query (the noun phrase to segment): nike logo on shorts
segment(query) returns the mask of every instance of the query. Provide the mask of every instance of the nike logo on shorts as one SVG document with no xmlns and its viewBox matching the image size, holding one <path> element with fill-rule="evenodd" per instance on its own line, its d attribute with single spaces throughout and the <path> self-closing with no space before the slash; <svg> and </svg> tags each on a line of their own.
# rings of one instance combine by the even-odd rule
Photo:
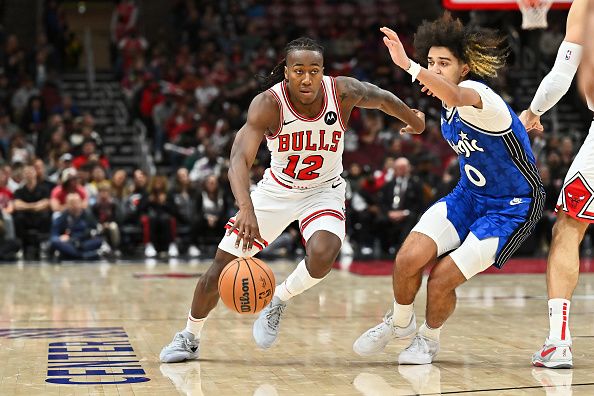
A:
<svg viewBox="0 0 594 396">
<path fill-rule="evenodd" d="M 510 200 L 509 204 L 512 206 L 517 205 L 523 203 L 523 200 L 520 198 L 512 198 L 514 199 Z"/>
</svg>

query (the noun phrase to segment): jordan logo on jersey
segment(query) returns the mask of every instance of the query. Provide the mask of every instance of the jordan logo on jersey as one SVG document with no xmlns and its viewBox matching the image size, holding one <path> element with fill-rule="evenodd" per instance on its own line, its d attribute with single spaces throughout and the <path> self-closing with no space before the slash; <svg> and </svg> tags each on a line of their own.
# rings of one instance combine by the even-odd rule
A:
<svg viewBox="0 0 594 396">
<path fill-rule="evenodd" d="M 462 131 L 459 133 L 460 139 L 457 143 L 455 143 L 448 139 L 447 141 L 454 151 L 459 155 L 463 155 L 468 158 L 471 154 L 473 152 L 477 151 L 484 152 L 484 149 L 478 146 L 478 143 L 476 139 L 471 139 L 473 140 L 468 139 L 467 134 Z"/>
<path fill-rule="evenodd" d="M 327 151 L 336 152 L 338 148 L 342 133 L 341 131 L 326 132 L 325 130 L 320 130 L 316 133 L 310 130 L 306 131 L 302 131 L 282 134 L 278 136 L 278 152 L 295 151 Z"/>
</svg>

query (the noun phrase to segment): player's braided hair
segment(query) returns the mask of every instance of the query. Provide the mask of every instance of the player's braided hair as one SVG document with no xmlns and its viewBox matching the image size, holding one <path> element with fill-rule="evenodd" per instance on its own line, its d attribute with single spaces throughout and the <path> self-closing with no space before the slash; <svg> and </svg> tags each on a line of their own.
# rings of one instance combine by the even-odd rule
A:
<svg viewBox="0 0 594 396">
<path fill-rule="evenodd" d="M 497 77 L 498 70 L 505 66 L 505 61 L 509 51 L 505 37 L 501 36 L 497 31 L 489 29 L 464 26 L 458 18 L 454 19 L 448 11 L 442 17 L 432 22 L 424 21 L 418 29 L 414 37 L 414 45 L 418 61 L 426 63 L 429 50 L 432 46 L 442 46 L 448 48 L 456 57 L 469 65 L 471 74 L 481 79 Z"/>
<path fill-rule="evenodd" d="M 274 68 L 270 74 L 262 76 L 262 75 L 257 76 L 258 81 L 260 84 L 262 91 L 266 90 L 280 82 L 284 79 L 284 68 L 286 65 L 286 58 L 290 52 L 300 50 L 306 50 L 318 52 L 323 56 L 324 54 L 324 47 L 314 40 L 307 37 L 301 37 L 291 41 L 285 46 L 284 51 L 285 56 L 283 58 Z"/>
</svg>

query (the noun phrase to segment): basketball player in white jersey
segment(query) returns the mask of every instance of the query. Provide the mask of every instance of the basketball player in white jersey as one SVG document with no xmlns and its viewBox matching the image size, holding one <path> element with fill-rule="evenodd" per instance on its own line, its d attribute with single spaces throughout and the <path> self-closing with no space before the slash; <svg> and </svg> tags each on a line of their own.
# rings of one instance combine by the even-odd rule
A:
<svg viewBox="0 0 594 396">
<path fill-rule="evenodd" d="M 579 84 L 581 92 L 585 96 L 587 92 L 594 93 L 594 40 L 587 40 L 584 44 L 584 55 L 579 72 Z M 584 37 L 594 37 L 594 1 L 590 0 L 585 23 Z"/>
<path fill-rule="evenodd" d="M 293 221 L 298 220 L 303 238 L 306 242 L 306 256 L 282 284 L 278 285 L 271 302 L 260 314 L 253 327 L 255 342 L 262 348 L 269 348 L 277 338 L 281 316 L 288 300 L 317 284 L 328 274 L 340 250 L 345 234 L 345 182 L 341 177 L 344 136 L 351 111 L 354 107 L 378 109 L 409 124 L 400 132 L 419 133 L 424 129 L 424 114 L 412 110 L 393 94 L 374 85 L 346 77 L 333 78 L 323 75 L 324 67 L 323 48 L 310 38 L 300 38 L 289 43 L 286 48 L 286 60 L 277 66 L 269 78 L 272 87 L 254 98 L 248 111 L 247 121 L 237 134 L 231 152 L 229 175 L 232 189 L 240 210 L 227 224 L 227 233 L 219 245 L 213 264 L 200 279 L 196 287 L 186 329 L 176 334 L 172 342 L 161 351 L 161 362 L 174 362 L 198 358 L 200 333 L 209 313 L 218 302 L 217 281 L 224 266 L 235 258 L 253 256 L 267 246 Z M 271 166 L 250 196 L 249 172 L 263 137 L 267 139 L 268 147 L 271 151 Z"/>
<path fill-rule="evenodd" d="M 578 281 L 579 269 L 579 245 L 589 224 L 594 222 L 594 122 L 588 135 L 568 171 L 556 207 L 558 215 L 553 230 L 553 237 L 548 258 L 547 275 L 549 318 L 549 334 L 541 350 L 535 353 L 532 358 L 532 364 L 539 367 L 558 368 L 573 368 L 571 347 L 572 343 L 569 327 L 570 300 Z M 554 66 L 541 83 L 528 109 L 521 113 L 520 119 L 528 130 L 543 130 L 539 117 L 553 107 L 568 90 L 582 59 L 583 47 L 585 43 L 584 26 L 588 0 L 574 0 L 568 14 L 565 38 L 559 48 Z M 589 108 L 594 111 L 594 97 L 589 91 L 587 98 Z"/>
</svg>

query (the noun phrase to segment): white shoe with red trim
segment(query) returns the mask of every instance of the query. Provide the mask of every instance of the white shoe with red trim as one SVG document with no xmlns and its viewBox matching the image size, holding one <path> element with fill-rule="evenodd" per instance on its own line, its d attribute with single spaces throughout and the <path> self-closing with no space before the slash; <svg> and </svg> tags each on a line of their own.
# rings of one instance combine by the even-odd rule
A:
<svg viewBox="0 0 594 396">
<path fill-rule="evenodd" d="M 532 359 L 532 364 L 537 367 L 558 368 L 573 368 L 571 343 L 563 342 L 556 340 L 551 340 L 547 337 L 543 346 L 539 351 L 533 354 Z"/>
</svg>

